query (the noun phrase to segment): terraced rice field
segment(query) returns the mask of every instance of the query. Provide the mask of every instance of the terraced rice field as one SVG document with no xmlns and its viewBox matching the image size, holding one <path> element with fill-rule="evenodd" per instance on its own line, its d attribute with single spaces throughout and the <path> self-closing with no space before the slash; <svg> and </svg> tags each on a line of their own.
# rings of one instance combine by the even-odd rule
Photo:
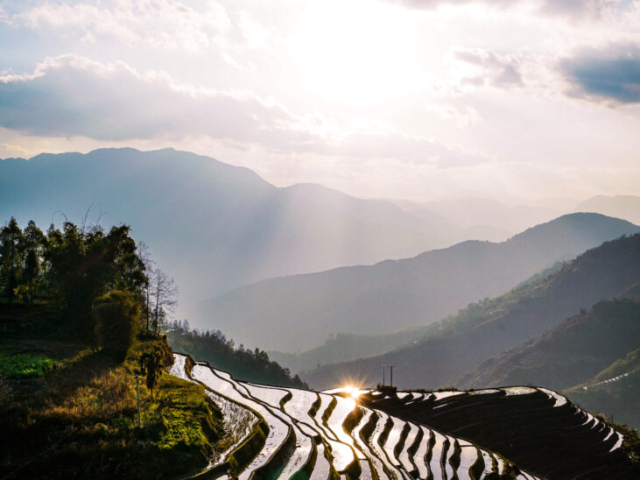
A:
<svg viewBox="0 0 640 480">
<path fill-rule="evenodd" d="M 627 480 L 633 478 L 631 464 L 623 450 L 623 436 L 609 425 L 573 404 L 563 395 L 543 387 L 505 387 L 473 391 L 409 392 L 372 392 L 361 397 L 359 402 L 367 408 L 384 411 L 386 415 L 395 416 L 394 425 L 400 420 L 429 427 L 432 437 L 428 449 L 424 439 L 417 444 L 413 460 L 419 478 L 429 478 L 430 469 L 434 469 L 433 478 L 455 478 L 459 480 L 485 478 L 472 475 L 483 463 L 485 475 L 489 470 L 518 479 L 546 478 L 556 480 Z M 411 428 L 398 457 L 404 470 L 411 470 L 410 463 L 404 455 L 408 439 L 414 434 Z M 415 460 L 429 455 L 430 462 L 423 464 Z M 516 475 L 511 462 L 515 462 L 521 470 Z M 482 445 L 486 450 L 478 449 L 477 445 Z"/>
<path fill-rule="evenodd" d="M 508 471 L 515 471 L 519 480 L 536 479 L 533 475 L 522 472 L 500 456 L 466 440 L 447 435 L 423 424 L 402 419 L 375 408 L 367 407 L 352 390 L 340 389 L 322 393 L 293 389 L 264 386 L 237 381 L 228 374 L 215 369 L 204 363 L 196 363 L 190 371 L 185 356 L 176 354 L 172 374 L 204 385 L 210 398 L 221 406 L 226 423 L 232 432 L 234 443 L 212 466 L 224 467 L 210 470 L 207 478 L 226 478 L 231 476 L 247 480 L 260 479 L 303 479 L 326 480 L 333 479 L 412 480 L 420 479 L 439 480 L 478 480 L 499 478 Z M 395 397 L 400 401 L 419 403 L 435 399 L 435 395 L 407 393 Z M 385 395 L 378 392 L 364 392 L 368 398 L 385 399 Z M 443 399 L 456 395 L 437 395 Z M 242 427 L 232 427 L 240 422 Z"/>
</svg>

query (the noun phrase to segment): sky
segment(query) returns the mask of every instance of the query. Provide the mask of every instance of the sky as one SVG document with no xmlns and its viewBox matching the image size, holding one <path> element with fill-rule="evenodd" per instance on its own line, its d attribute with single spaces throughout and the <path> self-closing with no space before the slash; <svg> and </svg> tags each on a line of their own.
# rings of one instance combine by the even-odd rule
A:
<svg viewBox="0 0 640 480">
<path fill-rule="evenodd" d="M 142 0 L 80 1 L 0 0 L 0 158 L 33 156 L 42 152 L 90 151 L 96 148 L 129 146 L 145 150 L 169 147 L 203 154 L 231 164 L 249 167 L 279 187 L 302 182 L 320 183 L 359 197 L 408 199 L 419 202 L 467 194 L 538 199 L 557 196 L 584 199 L 594 195 L 640 194 L 640 1 L 619 0 Z"/>
</svg>

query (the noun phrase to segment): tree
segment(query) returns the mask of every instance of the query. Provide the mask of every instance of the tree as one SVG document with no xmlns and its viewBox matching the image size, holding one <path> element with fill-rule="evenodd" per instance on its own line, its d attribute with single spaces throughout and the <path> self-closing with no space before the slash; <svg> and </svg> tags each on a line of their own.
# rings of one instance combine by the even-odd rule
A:
<svg viewBox="0 0 640 480">
<path fill-rule="evenodd" d="M 102 349 L 116 361 L 123 362 L 134 340 L 140 314 L 139 304 L 134 295 L 129 292 L 114 290 L 100 297 L 94 302 L 92 313 L 96 326 L 97 338 Z"/>
<path fill-rule="evenodd" d="M 154 267 L 154 263 L 151 257 L 147 246 L 144 242 L 140 242 L 138 246 L 138 256 L 143 264 L 146 273 L 144 285 L 144 302 L 143 309 L 145 321 L 145 332 L 149 333 L 150 329 L 151 307 L 151 284 Z"/>
<path fill-rule="evenodd" d="M 71 222 L 65 222 L 62 232 L 51 228 L 48 233 L 49 244 L 45 258 L 50 262 L 49 277 L 61 307 L 82 333 L 88 334 L 94 330 L 90 322 L 92 307 L 95 299 L 111 290 L 119 290 L 131 293 L 138 300 L 142 298 L 141 288 L 146 281 L 144 266 L 137 254 L 135 242 L 129 235 L 129 226 L 113 227 L 106 236 L 99 226 L 88 231 L 80 230 Z"/>
<path fill-rule="evenodd" d="M 0 278 L 4 292 L 10 305 L 15 297 L 15 290 L 19 284 L 19 277 L 22 264 L 20 245 L 23 241 L 23 235 L 15 218 L 11 217 L 10 221 L 0 230 Z"/>
<path fill-rule="evenodd" d="M 152 351 L 143 353 L 139 360 L 141 374 L 146 376 L 145 382 L 148 389 L 150 390 L 152 399 L 153 399 L 153 389 L 157 381 L 157 379 L 161 371 L 162 363 L 162 353 L 158 347 L 154 347 Z"/>
<path fill-rule="evenodd" d="M 151 276 L 151 296 L 154 302 L 153 323 L 153 330 L 157 333 L 159 326 L 162 325 L 167 315 L 167 311 L 173 312 L 177 303 L 178 290 L 173 279 L 167 276 L 165 272 L 158 268 L 153 268 Z"/>
<path fill-rule="evenodd" d="M 37 291 L 38 282 L 41 270 L 40 260 L 35 250 L 31 249 L 27 251 L 24 267 L 22 274 L 22 279 L 21 284 L 13 291 L 24 300 L 29 306 L 33 306 L 34 301 Z"/>
</svg>

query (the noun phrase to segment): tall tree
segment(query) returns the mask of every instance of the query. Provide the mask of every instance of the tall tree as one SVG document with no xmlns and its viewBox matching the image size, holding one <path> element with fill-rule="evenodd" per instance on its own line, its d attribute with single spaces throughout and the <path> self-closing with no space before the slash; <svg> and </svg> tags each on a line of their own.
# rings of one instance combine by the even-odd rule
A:
<svg viewBox="0 0 640 480">
<path fill-rule="evenodd" d="M 154 268 L 151 277 L 152 286 L 151 290 L 151 294 L 154 301 L 153 326 L 154 332 L 157 332 L 159 327 L 167 316 L 167 312 L 173 312 L 177 303 L 178 289 L 173 279 L 167 276 L 167 274 L 158 268 Z"/>
<path fill-rule="evenodd" d="M 24 264 L 22 272 L 21 284 L 19 288 L 21 290 L 29 305 L 33 305 L 34 300 L 38 293 L 42 270 L 42 259 L 47 246 L 47 238 L 40 228 L 39 229 L 32 219 L 24 229 L 20 244 L 20 249 L 24 258 Z"/>
<path fill-rule="evenodd" d="M 140 311 L 138 302 L 132 293 L 113 289 L 111 292 L 96 299 L 93 305 L 92 312 L 95 321 L 98 340 L 104 351 L 117 361 L 123 361 L 133 343 L 139 320 Z"/>
<path fill-rule="evenodd" d="M 77 226 L 70 222 L 65 222 L 62 232 L 51 228 L 48 235 L 49 243 L 46 257 L 51 264 L 50 275 L 63 308 L 84 334 L 90 334 L 93 330 L 90 320 L 93 300 L 111 290 L 120 290 L 133 293 L 139 301 L 142 296 L 141 289 L 146 280 L 144 266 L 136 254 L 136 244 L 130 236 L 128 226 L 113 227 L 107 235 L 99 228 L 94 228 L 89 231 L 79 230 Z"/>
<path fill-rule="evenodd" d="M 4 292 L 10 305 L 16 296 L 14 291 L 17 287 L 22 264 L 20 246 L 23 241 L 23 235 L 15 218 L 11 217 L 10 221 L 0 230 L 0 278 Z"/>
</svg>

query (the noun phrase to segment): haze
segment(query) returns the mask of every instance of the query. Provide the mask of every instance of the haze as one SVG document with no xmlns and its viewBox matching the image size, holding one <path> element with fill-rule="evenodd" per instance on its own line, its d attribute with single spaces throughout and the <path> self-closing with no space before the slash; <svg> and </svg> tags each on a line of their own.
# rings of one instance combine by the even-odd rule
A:
<svg viewBox="0 0 640 480">
<path fill-rule="evenodd" d="M 31 157 L 42 152 L 90 151 L 96 148 L 129 146 L 147 150 L 169 146 L 210 156 L 231 164 L 249 167 L 277 187 L 312 181 L 359 197 L 404 199 L 419 202 L 462 196 L 489 196 L 513 203 L 554 197 L 553 205 L 567 208 L 566 198 L 581 200 L 597 195 L 637 194 L 640 181 L 640 107 L 640 2 L 612 0 L 556 1 L 547 0 L 493 1 L 418 0 L 224 1 L 119 0 L 96 2 L 4 2 L 0 3 L 0 147 L 0 157 Z"/>
</svg>

